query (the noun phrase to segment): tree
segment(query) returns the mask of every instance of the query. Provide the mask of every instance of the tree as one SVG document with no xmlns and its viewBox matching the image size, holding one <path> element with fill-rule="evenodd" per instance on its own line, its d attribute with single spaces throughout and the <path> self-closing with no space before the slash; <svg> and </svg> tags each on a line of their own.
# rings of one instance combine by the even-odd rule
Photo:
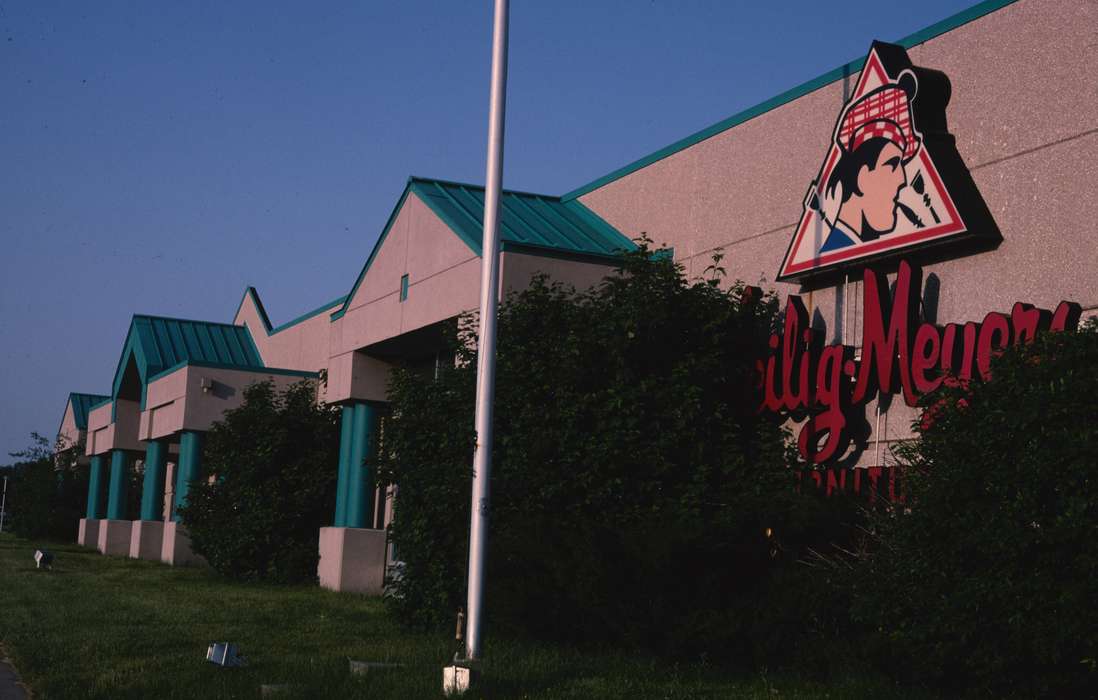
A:
<svg viewBox="0 0 1098 700">
<path fill-rule="evenodd" d="M 638 252 L 626 255 L 619 270 L 593 289 L 578 292 L 538 277 L 527 290 L 509 296 L 500 309 L 490 538 L 486 598 L 493 621 L 544 637 L 615 640 L 680 653 L 734 650 L 751 662 L 754 653 L 777 655 L 808 628 L 798 616 L 801 605 L 764 605 L 784 595 L 797 558 L 806 546 L 834 536 L 836 517 L 810 497 L 796 495 L 781 429 L 759 415 L 755 366 L 775 322 L 776 302 L 738 284 L 723 289 L 718 257 L 707 280 L 687 282 L 680 267 L 642 243 Z M 385 423 L 378 478 L 399 487 L 391 535 L 404 568 L 390 587 L 390 602 L 403 619 L 422 625 L 450 623 L 463 598 L 469 515 L 475 363 L 472 324 L 467 319 L 454 346 L 457 363 L 434 378 L 409 370 L 396 372 L 390 390 L 392 413 Z"/>
<path fill-rule="evenodd" d="M 909 508 L 880 514 L 875 523 L 875 549 L 856 570 L 854 612 L 872 632 L 893 670 L 956 690 L 978 689 L 995 696 L 1014 691 L 1028 697 L 1082 697 L 1098 686 L 1098 536 L 1098 482 L 1094 471 L 1098 453 L 1098 326 L 1093 323 L 1077 333 L 1049 333 L 1027 346 L 1013 348 L 993 363 L 991 380 L 941 390 L 915 428 L 919 436 L 901 450 Z"/>
<path fill-rule="evenodd" d="M 195 550 L 219 573 L 235 579 L 291 582 L 315 580 L 318 560 L 317 539 L 319 528 L 328 523 L 334 510 L 339 444 L 339 424 L 336 409 L 316 402 L 315 383 L 304 381 L 278 392 L 270 382 L 259 382 L 245 389 L 242 406 L 227 412 L 207 433 L 204 455 L 205 468 L 212 477 L 192 481 L 185 506 L 179 509 Z"/>
<path fill-rule="evenodd" d="M 75 539 L 79 519 L 84 516 L 88 476 L 86 468 L 79 468 L 78 459 L 83 453 L 83 442 L 71 445 L 59 441 L 52 447 L 47 437 L 32 432 L 30 445 L 26 449 L 10 455 L 21 460 L 12 466 L 7 501 L 12 531 L 21 537 L 30 538 L 45 537 L 68 540 Z"/>
</svg>

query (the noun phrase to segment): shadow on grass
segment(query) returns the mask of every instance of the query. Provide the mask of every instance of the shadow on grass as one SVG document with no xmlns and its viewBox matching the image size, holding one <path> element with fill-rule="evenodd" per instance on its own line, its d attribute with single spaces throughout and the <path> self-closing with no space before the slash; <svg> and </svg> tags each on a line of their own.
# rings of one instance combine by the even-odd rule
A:
<svg viewBox="0 0 1098 700">
<path fill-rule="evenodd" d="M 396 623 L 378 599 L 321 590 L 315 586 L 282 586 L 223 581 L 208 569 L 173 568 L 160 563 L 102 556 L 96 550 L 63 543 L 45 544 L 57 557 L 54 571 L 38 571 L 30 558 L 37 543 L 0 536 L 0 637 L 23 678 L 41 698 L 184 698 L 259 697 L 259 685 L 290 685 L 286 698 L 440 698 L 443 667 L 453 655 L 454 641 L 444 634 L 412 632 Z M 574 698 L 798 698 L 896 697 L 895 689 L 884 683 L 842 687 L 804 683 L 784 676 L 779 683 L 748 674 L 730 675 L 710 666 L 665 664 L 652 659 L 608 649 L 586 650 L 488 635 L 482 681 L 466 698 L 528 698 L 535 700 Z M 204 661 L 208 644 L 222 640 L 237 644 L 249 662 L 245 668 L 222 668 Z M 347 659 L 401 663 L 401 667 L 351 675 Z"/>
</svg>

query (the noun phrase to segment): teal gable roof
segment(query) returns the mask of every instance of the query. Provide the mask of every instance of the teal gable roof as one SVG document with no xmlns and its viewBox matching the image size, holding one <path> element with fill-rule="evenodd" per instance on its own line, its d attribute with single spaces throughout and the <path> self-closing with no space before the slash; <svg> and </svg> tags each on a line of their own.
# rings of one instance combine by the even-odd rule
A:
<svg viewBox="0 0 1098 700">
<path fill-rule="evenodd" d="M 500 197 L 500 237 L 502 250 L 550 255 L 574 259 L 611 259 L 622 252 L 637 248 L 633 242 L 577 200 L 566 201 L 559 197 L 505 190 Z M 481 255 L 485 190 L 481 186 L 412 176 L 408 183 L 354 285 L 341 307 L 330 316 L 334 320 L 340 318 L 356 292 L 410 193 L 415 193 L 477 256 Z"/>
<path fill-rule="evenodd" d="M 74 420 L 76 427 L 80 430 L 87 430 L 87 425 L 88 415 L 92 407 L 110 399 L 110 396 L 80 393 L 73 392 L 69 394 L 69 402 L 73 408 Z"/>
<path fill-rule="evenodd" d="M 502 244 L 545 249 L 567 254 L 612 256 L 635 247 L 631 241 L 579 202 L 565 201 L 558 197 L 504 190 L 500 199 L 500 236 Z M 481 253 L 485 193 L 483 187 L 445 181 L 411 178 L 408 187 L 477 254 Z"/>
<path fill-rule="evenodd" d="M 238 369 L 263 369 L 264 365 L 247 327 L 228 324 L 139 315 L 135 315 L 132 320 L 123 350 L 115 374 L 110 399 L 117 400 L 131 362 L 135 366 L 141 385 L 141 404 L 144 408 L 146 386 L 156 375 L 190 364 Z"/>
</svg>

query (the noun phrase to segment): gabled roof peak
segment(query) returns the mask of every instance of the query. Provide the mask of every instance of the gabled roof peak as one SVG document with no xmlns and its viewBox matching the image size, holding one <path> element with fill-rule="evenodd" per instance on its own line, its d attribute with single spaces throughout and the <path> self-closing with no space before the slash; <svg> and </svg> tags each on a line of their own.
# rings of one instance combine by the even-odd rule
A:
<svg viewBox="0 0 1098 700">
<path fill-rule="evenodd" d="M 291 327 L 343 304 L 346 299 L 346 295 L 337 298 L 307 312 L 276 327 L 273 326 L 258 293 L 257 289 L 252 286 L 247 286 L 234 315 L 234 319 L 238 316 L 246 300 L 250 297 L 258 314 L 265 331 L 268 336 L 274 335 Z"/>
<path fill-rule="evenodd" d="M 78 430 L 86 430 L 88 415 L 92 407 L 110 399 L 110 396 L 75 392 L 70 392 L 68 399 L 68 403 L 72 405 L 74 419 L 74 423 Z"/>
<path fill-rule="evenodd" d="M 635 244 L 579 201 L 564 201 L 561 197 L 503 189 L 500 201 L 500 238 L 502 247 L 547 253 L 575 259 L 612 259 L 623 251 L 634 249 Z M 410 175 L 400 197 L 355 283 L 342 306 L 331 315 L 332 321 L 340 318 L 361 284 L 410 193 L 414 193 L 434 214 L 479 257 L 483 232 L 484 186 Z"/>
<path fill-rule="evenodd" d="M 231 368 L 262 369 L 264 364 L 247 327 L 223 323 L 135 314 L 132 318 L 112 384 L 111 399 L 118 400 L 126 369 L 131 362 L 135 364 L 141 384 L 141 398 L 143 406 L 147 384 L 153 376 L 168 369 L 191 362 L 210 363 Z"/>
</svg>

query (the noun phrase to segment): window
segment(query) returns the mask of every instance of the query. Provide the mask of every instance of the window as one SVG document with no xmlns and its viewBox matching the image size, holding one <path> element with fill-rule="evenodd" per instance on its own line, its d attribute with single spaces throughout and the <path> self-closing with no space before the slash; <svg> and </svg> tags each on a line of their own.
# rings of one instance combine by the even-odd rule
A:
<svg viewBox="0 0 1098 700">
<path fill-rule="evenodd" d="M 400 284 L 400 294 L 399 298 L 400 302 L 404 302 L 408 298 L 409 282 L 409 274 L 405 274 L 401 277 Z"/>
</svg>

